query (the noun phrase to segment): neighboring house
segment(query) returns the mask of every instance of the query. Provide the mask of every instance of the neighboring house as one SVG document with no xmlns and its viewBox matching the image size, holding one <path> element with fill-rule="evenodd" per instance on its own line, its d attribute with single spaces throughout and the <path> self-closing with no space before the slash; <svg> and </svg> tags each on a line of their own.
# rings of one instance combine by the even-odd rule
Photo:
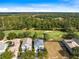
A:
<svg viewBox="0 0 79 59">
<path fill-rule="evenodd" d="M 0 54 L 4 53 L 8 46 L 8 44 L 6 43 L 0 42 Z"/>
<path fill-rule="evenodd" d="M 72 54 L 73 51 L 72 48 L 79 47 L 79 39 L 71 39 L 67 40 L 63 40 L 63 42 L 66 47 L 71 54 Z"/>
<path fill-rule="evenodd" d="M 22 48 L 22 52 L 24 52 L 26 50 L 32 50 L 32 39 L 30 38 L 26 38 L 23 42 L 21 48 Z"/>
<path fill-rule="evenodd" d="M 44 40 L 40 39 L 36 39 L 35 41 L 34 39 L 34 45 L 35 53 L 39 53 L 37 52 L 44 49 Z"/>
</svg>

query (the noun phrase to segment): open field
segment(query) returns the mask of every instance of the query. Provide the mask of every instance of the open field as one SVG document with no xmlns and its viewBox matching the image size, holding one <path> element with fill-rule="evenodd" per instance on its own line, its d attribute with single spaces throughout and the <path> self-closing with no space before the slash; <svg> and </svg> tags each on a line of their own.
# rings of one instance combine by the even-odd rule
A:
<svg viewBox="0 0 79 59">
<path fill-rule="evenodd" d="M 20 33 L 27 31 L 25 32 L 30 32 L 31 33 L 30 36 L 33 36 L 35 32 L 37 33 L 37 37 L 44 38 L 44 33 L 46 33 L 49 39 L 60 40 L 62 39 L 62 35 L 66 33 L 64 32 L 58 31 L 46 30 L 11 30 L 7 31 L 4 31 L 4 32 L 7 37 L 8 33 L 13 32 L 17 34 Z"/>
<path fill-rule="evenodd" d="M 47 42 L 46 41 L 45 46 L 48 52 L 48 59 L 69 59 L 69 54 L 65 51 L 67 50 L 63 50 L 63 49 L 58 42 Z"/>
<path fill-rule="evenodd" d="M 17 34 L 20 33 L 26 32 L 30 32 L 30 35 L 32 38 L 35 33 L 38 33 L 36 34 L 38 38 L 44 38 L 44 33 L 46 33 L 48 37 L 49 40 L 53 40 L 60 41 L 62 40 L 62 36 L 67 33 L 65 32 L 58 31 L 48 30 L 37 30 L 32 29 L 28 30 L 12 30 L 4 31 L 4 32 L 7 37 L 8 33 L 13 32 Z M 79 36 L 79 32 L 73 32 L 78 36 Z"/>
<path fill-rule="evenodd" d="M 29 31 L 33 33 L 33 32 L 37 32 L 38 33 L 38 37 L 42 37 L 45 32 L 48 36 L 49 38 L 50 39 L 58 40 L 63 39 L 60 37 L 63 37 L 61 36 L 67 32 L 56 31 L 48 30 L 27 30 Z"/>
</svg>

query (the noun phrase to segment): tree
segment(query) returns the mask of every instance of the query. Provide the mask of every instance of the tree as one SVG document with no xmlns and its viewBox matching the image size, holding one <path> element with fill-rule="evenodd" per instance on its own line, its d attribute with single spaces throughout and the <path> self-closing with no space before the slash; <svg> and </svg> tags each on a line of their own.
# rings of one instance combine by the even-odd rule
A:
<svg viewBox="0 0 79 59">
<path fill-rule="evenodd" d="M 32 33 L 34 33 L 29 31 L 25 33 L 28 33 L 26 34 L 27 36 L 25 37 L 33 37 Z"/>
<path fill-rule="evenodd" d="M 51 29 L 59 30 L 68 31 L 69 29 L 72 30 L 77 29 L 79 32 L 79 14 L 73 13 L 73 16 L 72 13 L 63 13 L 65 14 L 61 13 L 50 13 L 52 14 L 48 13 L 42 14 L 43 13 L 38 13 L 39 14 L 41 15 L 37 15 L 37 13 L 35 13 L 29 15 L 28 13 L 26 14 L 16 14 L 18 15 L 14 14 L 11 14 L 1 15 L 0 20 L 0 30 L 14 30 L 27 28 L 28 29 L 34 28 L 34 29 L 49 30 L 53 30 Z"/>
<path fill-rule="evenodd" d="M 79 57 L 75 56 L 71 56 L 73 57 L 70 59 L 79 59 Z"/>
<path fill-rule="evenodd" d="M 68 32 L 62 36 L 62 38 L 67 39 L 78 38 L 78 35 L 74 32 L 68 31 L 70 32 Z"/>
<path fill-rule="evenodd" d="M 61 37 L 65 39 L 70 39 L 74 38 L 74 35 L 72 33 L 68 33 L 66 34 L 65 34 Z"/>
<path fill-rule="evenodd" d="M 24 59 L 35 59 L 35 55 L 34 51 L 27 51 L 29 50 L 25 51 L 25 52 L 21 54 L 21 58 Z"/>
<path fill-rule="evenodd" d="M 2 40 L 3 39 L 5 35 L 4 32 L 0 31 L 0 40 Z"/>
<path fill-rule="evenodd" d="M 9 40 L 16 38 L 17 38 L 17 37 L 16 33 L 12 32 L 10 32 L 7 37 L 8 41 Z"/>
<path fill-rule="evenodd" d="M 39 35 L 35 32 L 33 36 L 33 39 L 39 38 L 36 36 Z"/>
<path fill-rule="evenodd" d="M 25 34 L 23 33 L 18 33 L 17 37 L 20 38 L 24 38 L 25 36 Z"/>
<path fill-rule="evenodd" d="M 74 47 L 73 49 L 72 47 L 73 55 L 78 56 L 79 56 L 79 47 Z"/>
<path fill-rule="evenodd" d="M 75 47 L 73 48 L 72 49 L 72 55 L 73 53 L 72 59 L 79 59 L 79 47 Z"/>
<path fill-rule="evenodd" d="M 44 35 L 45 42 L 46 41 L 50 38 L 49 37 L 48 33 L 44 33 L 43 35 Z"/>
<path fill-rule="evenodd" d="M 46 49 L 43 50 L 45 51 L 39 51 L 38 54 L 38 58 L 41 59 L 48 59 L 48 55 L 47 57 L 48 53 Z"/>
<path fill-rule="evenodd" d="M 5 51 L 4 53 L 0 55 L 0 59 L 12 59 L 13 55 L 14 56 L 12 52 L 8 51 Z"/>
<path fill-rule="evenodd" d="M 44 48 L 44 58 L 47 59 L 48 59 L 48 52 L 46 48 Z"/>
<path fill-rule="evenodd" d="M 38 53 L 38 57 L 39 59 L 43 59 L 44 58 L 43 55 L 43 51 L 39 51 Z"/>
</svg>

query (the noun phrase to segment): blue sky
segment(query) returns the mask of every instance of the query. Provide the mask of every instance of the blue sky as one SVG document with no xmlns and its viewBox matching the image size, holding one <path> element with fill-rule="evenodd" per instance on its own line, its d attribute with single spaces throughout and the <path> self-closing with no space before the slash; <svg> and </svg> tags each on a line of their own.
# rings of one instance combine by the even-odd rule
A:
<svg viewBox="0 0 79 59">
<path fill-rule="evenodd" d="M 79 0 L 0 0 L 0 12 L 79 12 Z"/>
</svg>

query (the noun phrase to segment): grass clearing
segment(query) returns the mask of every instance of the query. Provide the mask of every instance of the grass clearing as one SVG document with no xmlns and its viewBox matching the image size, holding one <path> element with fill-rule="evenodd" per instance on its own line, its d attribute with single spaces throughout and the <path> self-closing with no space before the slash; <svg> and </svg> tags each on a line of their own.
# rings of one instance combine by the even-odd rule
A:
<svg viewBox="0 0 79 59">
<path fill-rule="evenodd" d="M 25 32 L 22 30 L 7 30 L 9 31 L 4 31 L 6 37 L 10 32 L 13 32 L 17 34 L 20 33 Z"/>
<path fill-rule="evenodd" d="M 62 37 L 65 33 L 66 32 L 54 31 L 49 33 L 48 32 L 49 39 L 60 40 L 62 39 Z"/>
<path fill-rule="evenodd" d="M 50 31 L 44 30 L 46 31 L 42 30 L 27 30 L 30 32 L 35 33 L 36 32 L 38 37 L 42 37 L 43 38 L 44 37 L 44 33 L 46 33 L 48 35 L 49 39 L 60 40 L 62 39 L 62 37 L 65 33 L 66 32 L 56 31 Z"/>
<path fill-rule="evenodd" d="M 30 32 L 31 34 L 29 35 L 33 37 L 33 36 L 36 31 L 37 34 L 38 39 L 39 37 L 42 38 L 44 38 L 44 33 L 46 33 L 48 35 L 49 39 L 53 39 L 58 41 L 62 39 L 62 35 L 66 33 L 65 32 L 57 31 L 52 31 L 48 30 L 50 31 L 46 30 L 10 30 L 8 31 L 4 31 L 4 32 L 7 37 L 8 33 L 13 32 L 17 34 L 20 33 L 27 31 L 25 32 Z"/>
</svg>

